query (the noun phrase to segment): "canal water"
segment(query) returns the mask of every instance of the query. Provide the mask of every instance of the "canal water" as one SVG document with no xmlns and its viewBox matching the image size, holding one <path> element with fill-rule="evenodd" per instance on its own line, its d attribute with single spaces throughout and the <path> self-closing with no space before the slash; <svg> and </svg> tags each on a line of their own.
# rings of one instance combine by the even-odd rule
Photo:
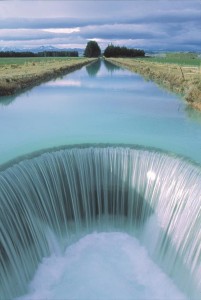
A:
<svg viewBox="0 0 201 300">
<path fill-rule="evenodd" d="M 0 164 L 22 155 L 43 149 L 65 145 L 88 143 L 130 144 L 156 148 L 187 157 L 196 162 L 201 163 L 201 114 L 187 107 L 180 97 L 170 93 L 151 82 L 146 81 L 138 75 L 117 67 L 104 61 L 99 61 L 65 76 L 41 85 L 14 97 L 7 97 L 0 101 L 0 126 L 1 130 L 0 149 Z"/>
<path fill-rule="evenodd" d="M 32 300 L 45 299 L 49 300 L 86 299 L 100 300 L 105 299 L 155 299 L 198 299 L 201 291 L 200 239 L 201 235 L 201 114 L 191 109 L 178 97 L 137 75 L 103 60 L 100 60 L 72 73 L 48 82 L 16 96 L 3 98 L 0 103 L 0 126 L 1 130 L 0 149 L 0 225 L 2 232 L 0 243 L 2 254 L 0 258 L 1 270 L 0 298 L 5 299 Z"/>
</svg>

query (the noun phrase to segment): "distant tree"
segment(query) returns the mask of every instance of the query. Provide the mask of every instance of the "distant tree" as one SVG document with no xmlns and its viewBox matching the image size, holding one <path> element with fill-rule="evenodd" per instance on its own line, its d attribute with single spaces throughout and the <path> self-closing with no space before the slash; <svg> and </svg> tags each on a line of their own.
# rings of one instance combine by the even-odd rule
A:
<svg viewBox="0 0 201 300">
<path fill-rule="evenodd" d="M 87 57 L 99 57 L 101 54 L 101 50 L 97 42 L 95 41 L 89 41 L 87 44 L 87 45 L 84 52 L 84 56 Z"/>
<path fill-rule="evenodd" d="M 138 57 L 145 56 L 145 54 L 144 50 L 135 49 L 131 49 L 124 47 L 115 46 L 111 44 L 107 46 L 104 52 L 104 56 L 107 57 Z"/>
<path fill-rule="evenodd" d="M 0 57 L 77 57 L 79 56 L 78 51 L 45 51 L 37 53 L 35 53 L 27 51 L 21 52 L 7 51 L 5 52 L 0 52 Z"/>
</svg>

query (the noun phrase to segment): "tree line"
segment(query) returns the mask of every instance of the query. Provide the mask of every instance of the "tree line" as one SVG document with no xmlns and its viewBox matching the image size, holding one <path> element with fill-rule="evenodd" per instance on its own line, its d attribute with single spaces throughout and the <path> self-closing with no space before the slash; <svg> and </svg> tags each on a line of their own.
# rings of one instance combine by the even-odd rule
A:
<svg viewBox="0 0 201 300">
<path fill-rule="evenodd" d="M 35 53 L 27 51 L 20 52 L 10 51 L 2 51 L 4 52 L 0 52 L 0 57 L 77 57 L 79 56 L 78 51 L 46 51 Z"/>
<path fill-rule="evenodd" d="M 104 52 L 104 56 L 107 57 L 141 57 L 145 56 L 145 54 L 144 50 L 136 49 L 130 49 L 124 46 L 123 47 L 117 46 L 115 46 L 111 44 L 112 45 L 108 45 Z"/>
<path fill-rule="evenodd" d="M 107 57 L 141 57 L 145 56 L 145 54 L 144 50 L 129 48 L 128 48 L 124 46 L 123 47 L 117 46 L 111 44 L 107 46 L 103 53 L 104 56 Z M 99 57 L 101 54 L 101 50 L 97 42 L 95 41 L 89 41 L 85 49 L 84 54 L 85 57 Z"/>
<path fill-rule="evenodd" d="M 79 56 L 78 51 L 46 51 L 35 53 L 27 51 L 20 52 L 10 51 L 3 51 L 5 52 L 0 52 L 0 57 L 77 57 Z M 106 47 L 106 48 L 102 54 L 106 57 L 141 57 L 145 56 L 145 54 L 144 50 L 130 48 L 117 46 L 111 44 Z M 84 56 L 87 57 L 97 57 L 101 56 L 101 50 L 97 42 L 95 41 L 89 41 L 86 46 L 85 50 L 84 51 Z"/>
</svg>

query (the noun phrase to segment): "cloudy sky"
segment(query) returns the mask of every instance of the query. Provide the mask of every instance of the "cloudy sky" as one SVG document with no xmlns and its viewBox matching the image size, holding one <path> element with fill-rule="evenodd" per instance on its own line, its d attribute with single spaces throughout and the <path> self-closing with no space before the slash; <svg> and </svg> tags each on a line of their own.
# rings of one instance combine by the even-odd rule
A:
<svg viewBox="0 0 201 300">
<path fill-rule="evenodd" d="M 0 1 L 0 48 L 5 47 L 29 48 L 50 45 L 60 48 L 85 48 L 86 44 L 89 40 L 96 40 L 103 50 L 110 43 L 148 50 L 148 49 L 181 50 L 201 50 L 201 0 L 133 0 L 127 1 L 115 0 L 111 1 L 103 0 L 93 0 L 87 1 L 83 0 L 65 1 L 54 0 L 32 1 L 6 1 Z"/>
</svg>

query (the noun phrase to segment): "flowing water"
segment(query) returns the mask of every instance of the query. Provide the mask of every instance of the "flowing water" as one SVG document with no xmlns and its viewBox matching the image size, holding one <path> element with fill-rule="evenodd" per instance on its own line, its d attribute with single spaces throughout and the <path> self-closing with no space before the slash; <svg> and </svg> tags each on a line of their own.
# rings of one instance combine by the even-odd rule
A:
<svg viewBox="0 0 201 300">
<path fill-rule="evenodd" d="M 6 98 L 0 105 L 0 124 L 3 129 L 0 144 L 1 162 L 0 182 L 1 266 L 0 299 L 4 299 L 69 299 L 199 299 L 201 290 L 201 118 L 198 112 L 189 111 L 181 100 L 138 76 L 108 63 L 100 61 L 64 77 L 44 84 L 14 98 Z"/>
<path fill-rule="evenodd" d="M 83 143 L 115 143 L 132 144 L 162 149 L 188 157 L 195 161 L 201 163 L 201 114 L 188 109 L 183 101 L 178 97 L 159 88 L 153 83 L 144 81 L 140 76 L 107 63 L 101 62 L 81 69 L 62 78 L 44 84 L 16 97 L 8 98 L 0 102 L 0 128 L 2 129 L 0 143 L 0 164 L 18 156 L 46 148 Z"/>
</svg>

